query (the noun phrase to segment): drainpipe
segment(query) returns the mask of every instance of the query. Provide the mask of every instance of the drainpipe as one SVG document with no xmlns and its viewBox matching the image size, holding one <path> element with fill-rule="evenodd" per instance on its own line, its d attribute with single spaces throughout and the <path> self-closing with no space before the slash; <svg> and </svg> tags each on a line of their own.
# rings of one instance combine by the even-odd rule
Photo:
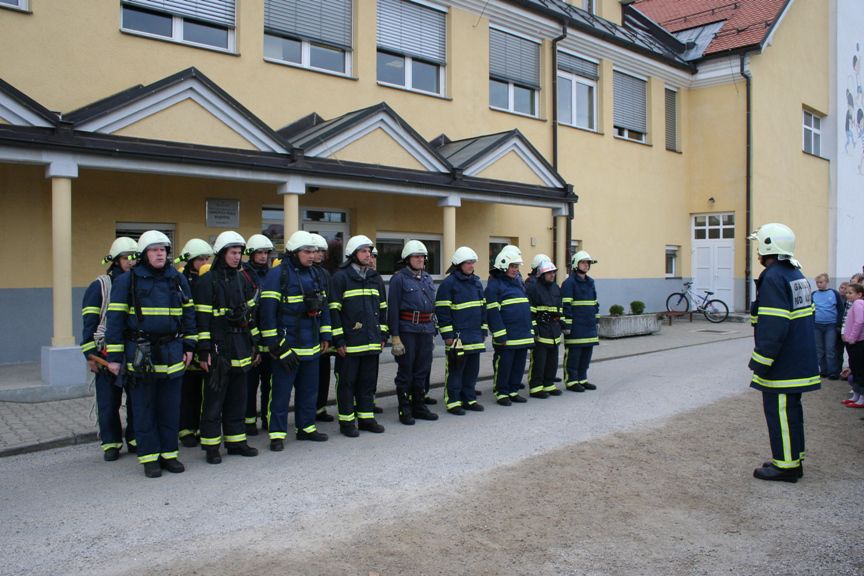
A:
<svg viewBox="0 0 864 576">
<path fill-rule="evenodd" d="M 752 87 L 752 76 L 746 68 L 747 51 L 740 54 L 740 75 L 745 78 L 746 96 L 746 154 L 745 197 L 745 234 L 749 235 L 752 228 L 751 215 L 752 197 Z M 752 299 L 751 294 L 752 270 L 751 241 L 745 239 L 745 306 L 748 311 Z"/>
<path fill-rule="evenodd" d="M 562 34 L 552 40 L 552 60 L 553 64 L 552 93 L 553 102 L 552 109 L 552 165 L 556 172 L 558 171 L 558 121 L 557 98 L 557 47 L 559 42 L 567 37 L 568 31 L 567 20 L 562 20 Z M 565 258 L 569 260 L 569 254 L 570 244 L 569 240 L 572 236 L 572 205 L 570 205 L 568 210 L 569 216 L 567 220 L 565 233 L 567 241 L 565 243 Z M 558 229 L 558 219 L 553 216 L 553 254 L 555 248 L 558 244 L 558 236 L 563 232 Z"/>
</svg>

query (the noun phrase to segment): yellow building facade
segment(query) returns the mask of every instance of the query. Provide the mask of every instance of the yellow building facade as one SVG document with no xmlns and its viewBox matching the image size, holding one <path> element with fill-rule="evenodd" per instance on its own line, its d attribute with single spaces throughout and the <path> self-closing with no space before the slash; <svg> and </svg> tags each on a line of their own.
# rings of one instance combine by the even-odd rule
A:
<svg viewBox="0 0 864 576">
<path fill-rule="evenodd" d="M 615 0 L 594 1 L 586 12 L 579 3 L 452 0 L 347 0 L 348 16 L 340 41 L 318 42 L 325 31 L 288 30 L 303 19 L 279 7 L 313 2 L 207 0 L 213 12 L 173 12 L 150 0 L 90 2 L 18 0 L 16 5 L 0 3 L 0 36 L 4 53 L 0 91 L 0 259 L 12 272 L 0 278 L 0 307 L 13 329 L 0 339 L 0 363 L 43 360 L 43 377 L 53 381 L 80 338 L 79 302 L 84 289 L 102 270 L 99 262 L 115 236 L 157 227 L 171 234 L 176 250 L 193 236 L 211 240 L 228 226 L 247 236 L 264 231 L 277 242 L 298 227 L 323 233 L 336 245 L 355 233 L 373 237 L 388 258 L 406 239 L 419 238 L 431 247 L 433 273 L 442 275 L 456 246 L 471 245 L 485 263 L 503 243 L 519 244 L 527 262 L 536 252 L 551 255 L 564 275 L 569 253 L 586 248 L 599 262 L 594 269 L 603 308 L 640 299 L 657 311 L 685 279 L 696 278 L 698 288 L 717 289 L 734 309 L 744 309 L 747 289 L 747 226 L 782 220 L 799 232 L 802 260 L 811 271 L 828 266 L 827 218 L 813 219 L 827 201 L 829 162 L 801 151 L 801 109 L 828 114 L 828 12 L 824 2 L 788 2 L 771 26 L 771 43 L 699 62 L 677 55 L 674 38 L 627 28 L 627 7 Z M 393 13 L 402 18 L 401 36 L 387 36 L 394 26 Z M 624 90 L 631 90 L 630 108 L 621 110 Z"/>
</svg>

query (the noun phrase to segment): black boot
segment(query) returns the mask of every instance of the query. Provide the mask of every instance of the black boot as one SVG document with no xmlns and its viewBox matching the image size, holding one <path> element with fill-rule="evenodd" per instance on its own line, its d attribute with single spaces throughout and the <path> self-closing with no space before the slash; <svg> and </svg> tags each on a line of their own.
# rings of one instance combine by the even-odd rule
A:
<svg viewBox="0 0 864 576">
<path fill-rule="evenodd" d="M 180 443 L 185 447 L 194 447 L 198 445 L 198 438 L 192 433 L 185 435 L 180 438 Z"/>
<path fill-rule="evenodd" d="M 218 464 L 222 462 L 220 451 L 218 446 L 211 446 L 206 448 L 205 447 L 206 458 L 206 462 L 210 464 Z"/>
<path fill-rule="evenodd" d="M 185 466 L 176 458 L 172 458 L 166 459 L 160 457 L 158 462 L 161 469 L 163 469 L 171 473 L 177 474 L 185 471 Z"/>
<path fill-rule="evenodd" d="M 147 478 L 156 478 L 161 477 L 162 473 L 159 461 L 144 462 L 144 473 Z"/>
<path fill-rule="evenodd" d="M 798 479 L 803 477 L 803 462 L 801 462 L 797 468 L 794 468 L 797 472 Z M 763 469 L 764 468 L 768 467 L 773 465 L 771 461 L 767 461 L 762 464 Z"/>
<path fill-rule="evenodd" d="M 308 432 L 302 430 L 298 430 L 296 434 L 296 440 L 302 440 L 318 442 L 323 442 L 328 440 L 328 435 L 324 433 L 319 432 L 316 430 Z"/>
<path fill-rule="evenodd" d="M 415 420 L 412 414 L 410 401 L 407 394 L 403 393 L 398 393 L 398 410 L 400 422 L 405 425 L 415 425 Z"/>
<path fill-rule="evenodd" d="M 349 422 L 345 421 L 346 422 L 340 422 L 339 425 L 340 433 L 345 436 L 351 438 L 355 438 L 359 436 L 359 432 L 353 421 Z"/>
<path fill-rule="evenodd" d="M 585 391 L 585 388 L 578 382 L 574 382 L 566 386 L 567 390 L 574 392 L 580 392 L 580 393 Z"/>
<path fill-rule="evenodd" d="M 755 478 L 770 481 L 779 481 L 792 483 L 796 483 L 799 477 L 800 477 L 804 474 L 799 470 L 800 466 L 795 468 L 787 469 L 780 469 L 772 464 L 770 465 L 755 469 L 753 474 Z"/>
<path fill-rule="evenodd" d="M 104 461 L 109 462 L 115 461 L 119 459 L 120 453 L 119 449 L 115 447 L 111 447 L 104 451 L 103 456 Z"/>
<path fill-rule="evenodd" d="M 246 423 L 245 426 L 245 434 L 248 436 L 257 436 L 259 433 L 258 428 L 256 423 Z"/>
<path fill-rule="evenodd" d="M 550 396 L 558 396 L 562 395 L 562 391 L 556 387 L 555 388 L 550 390 L 546 390 L 547 394 Z"/>
<path fill-rule="evenodd" d="M 463 401 L 463 409 L 469 411 L 481 412 L 484 411 L 484 407 L 480 404 L 476 402 L 472 402 L 468 403 Z"/>
<path fill-rule="evenodd" d="M 227 454 L 232 455 L 238 455 L 246 457 L 253 457 L 257 456 L 259 452 L 256 448 L 249 446 L 247 442 L 239 442 L 235 443 L 226 444 Z"/>
<path fill-rule="evenodd" d="M 512 403 L 526 403 L 527 399 L 518 394 L 514 394 L 510 396 L 510 399 Z"/>
<path fill-rule="evenodd" d="M 438 419 L 438 415 L 434 413 L 429 410 L 425 403 L 421 403 L 421 404 L 413 406 L 411 412 L 412 416 L 416 419 L 431 421 L 434 421 Z"/>
<path fill-rule="evenodd" d="M 549 397 L 549 395 L 546 391 L 540 390 L 541 391 L 532 392 L 530 393 L 530 397 L 534 398 L 545 399 Z"/>
<path fill-rule="evenodd" d="M 383 413 L 383 409 L 379 407 L 376 405 L 377 406 L 373 406 L 373 410 L 372 410 L 374 414 L 381 414 Z"/>
<path fill-rule="evenodd" d="M 437 400 L 427 395 L 423 397 L 423 401 L 425 405 L 435 405 L 437 404 Z"/>
<path fill-rule="evenodd" d="M 374 433 L 383 433 L 385 430 L 384 426 L 380 425 L 374 418 L 362 418 L 364 419 L 359 419 L 358 424 L 359 430 L 366 431 Z"/>
<path fill-rule="evenodd" d="M 270 450 L 274 452 L 284 451 L 284 439 L 271 439 L 270 444 Z"/>
<path fill-rule="evenodd" d="M 450 408 L 447 408 L 447 412 L 454 415 L 458 415 L 461 416 L 466 414 L 465 409 L 460 406 L 457 405 Z"/>
<path fill-rule="evenodd" d="M 581 384 L 584 389 L 587 390 L 596 390 L 597 386 L 587 381 L 586 381 Z"/>
<path fill-rule="evenodd" d="M 327 409 L 322 409 L 316 413 L 315 420 L 322 422 L 332 422 L 336 419 L 325 410 Z"/>
</svg>

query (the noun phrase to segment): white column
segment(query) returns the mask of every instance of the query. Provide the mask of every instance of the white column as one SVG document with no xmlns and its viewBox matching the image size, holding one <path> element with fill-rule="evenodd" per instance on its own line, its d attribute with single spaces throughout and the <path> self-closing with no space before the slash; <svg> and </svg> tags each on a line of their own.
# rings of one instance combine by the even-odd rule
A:
<svg viewBox="0 0 864 576">
<path fill-rule="evenodd" d="M 442 248 L 444 261 L 447 262 L 456 250 L 456 208 L 461 206 L 461 198 L 455 194 L 439 200 L 438 205 L 442 207 L 443 211 L 443 237 Z"/>
<path fill-rule="evenodd" d="M 71 194 L 72 178 L 78 177 L 78 168 L 76 163 L 69 161 L 57 161 L 49 165 L 46 170 L 46 177 L 51 179 L 52 189 L 52 290 L 53 324 L 52 347 L 75 346 L 75 340 L 72 328 L 72 280 L 71 276 L 72 250 L 72 199 Z"/>
<path fill-rule="evenodd" d="M 302 177 L 296 176 L 292 176 L 284 183 L 279 185 L 277 192 L 283 196 L 283 214 L 284 236 L 286 241 L 292 234 L 300 229 L 300 222 L 299 199 L 300 195 L 305 194 L 305 181 Z"/>
</svg>

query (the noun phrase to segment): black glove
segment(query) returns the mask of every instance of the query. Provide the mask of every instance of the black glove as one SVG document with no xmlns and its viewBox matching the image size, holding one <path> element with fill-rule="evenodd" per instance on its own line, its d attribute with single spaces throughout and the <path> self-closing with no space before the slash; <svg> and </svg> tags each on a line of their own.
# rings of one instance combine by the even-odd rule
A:
<svg viewBox="0 0 864 576">
<path fill-rule="evenodd" d="M 275 360 L 281 363 L 282 367 L 287 371 L 290 372 L 296 369 L 300 362 L 299 356 L 292 349 L 288 348 L 287 351 L 280 350 L 279 355 L 273 355 Z"/>
<path fill-rule="evenodd" d="M 206 381 L 209 389 L 215 392 L 219 392 L 227 385 L 230 368 L 230 363 L 222 355 L 216 356 L 211 355 L 210 358 L 211 361 L 210 368 Z"/>
</svg>

